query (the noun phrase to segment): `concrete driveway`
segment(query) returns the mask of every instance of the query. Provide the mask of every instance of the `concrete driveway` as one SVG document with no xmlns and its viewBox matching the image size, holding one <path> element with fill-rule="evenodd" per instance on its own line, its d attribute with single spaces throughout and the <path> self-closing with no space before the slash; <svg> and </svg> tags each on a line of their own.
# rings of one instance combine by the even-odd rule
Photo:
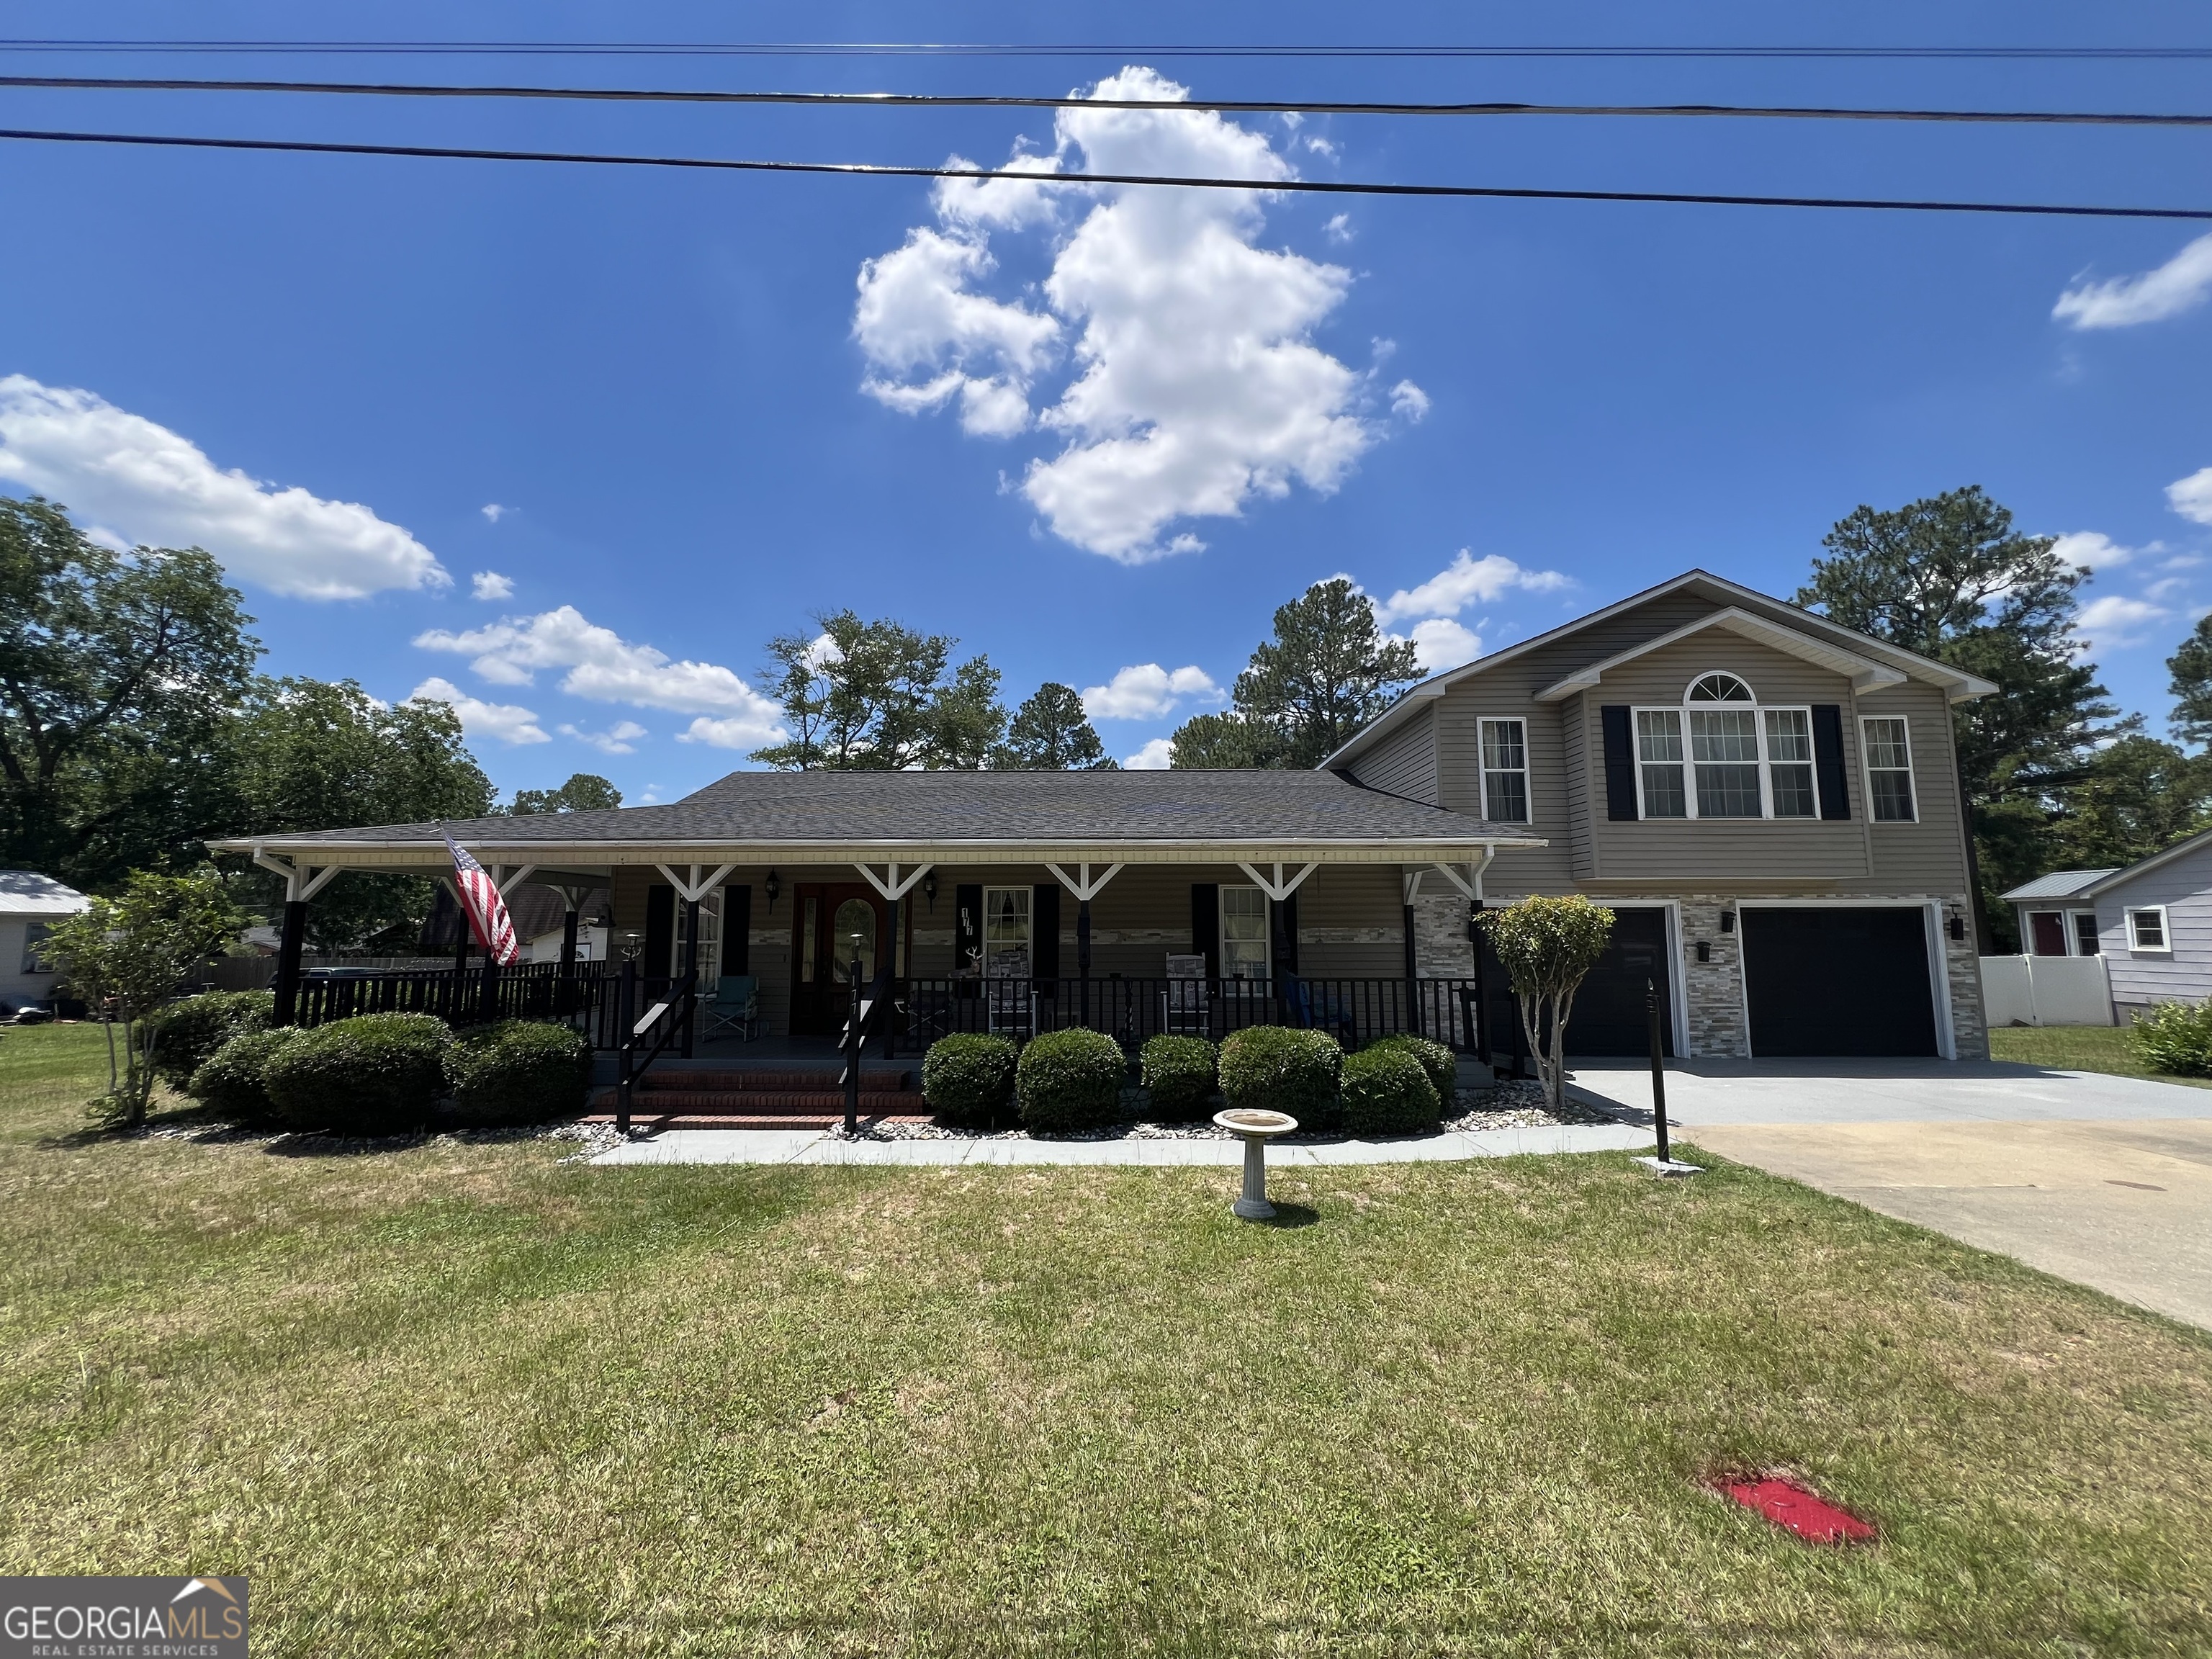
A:
<svg viewBox="0 0 2212 1659">
<path fill-rule="evenodd" d="M 2212 1328 L 2212 1089 L 2011 1064 L 1909 1061 L 1676 1061 L 1666 1076 L 1669 1121 L 1684 1142 L 1825 1190 L 2179 1319 Z M 1641 1123 L 1650 1121 L 1651 1087 L 1648 1067 L 1591 1061 L 1576 1067 L 1577 1091 Z"/>
</svg>

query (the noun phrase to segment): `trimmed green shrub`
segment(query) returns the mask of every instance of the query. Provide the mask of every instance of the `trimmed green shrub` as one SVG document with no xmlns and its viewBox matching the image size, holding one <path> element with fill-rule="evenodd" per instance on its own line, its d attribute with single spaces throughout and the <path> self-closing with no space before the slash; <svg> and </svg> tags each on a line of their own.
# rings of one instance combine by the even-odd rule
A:
<svg viewBox="0 0 2212 1659">
<path fill-rule="evenodd" d="M 1150 1091 L 1152 1119 L 1165 1122 L 1188 1121 L 1205 1116 L 1217 1086 L 1217 1054 L 1212 1043 L 1200 1037 L 1163 1035 L 1150 1039 L 1140 1050 L 1140 1075 L 1143 1086 Z"/>
<path fill-rule="evenodd" d="M 298 1131 L 322 1130 L 356 1135 L 385 1135 L 419 1129 L 445 1091 L 444 1059 L 453 1037 L 443 1022 L 429 1015 L 384 1013 L 340 1020 L 305 1032 L 271 1055 L 263 1071 L 269 1097 L 281 1122 Z"/>
<path fill-rule="evenodd" d="M 1322 1133 L 1340 1127 L 1339 1083 L 1344 1056 L 1336 1038 L 1324 1031 L 1256 1025 L 1232 1033 L 1221 1045 L 1218 1063 L 1219 1086 L 1231 1109 L 1274 1110 L 1296 1117 L 1302 1127 Z"/>
<path fill-rule="evenodd" d="M 1127 1060 L 1118 1042 L 1103 1033 L 1077 1028 L 1045 1033 L 1032 1039 L 1021 1054 L 1018 1069 L 1018 1111 L 1024 1126 L 1034 1132 L 1066 1133 L 1100 1127 L 1121 1120 L 1121 1091 L 1127 1075 Z"/>
<path fill-rule="evenodd" d="M 1441 1102 L 1425 1067 L 1405 1047 L 1377 1044 L 1344 1060 L 1341 1076 L 1342 1121 L 1346 1132 L 1362 1139 L 1418 1133 L 1437 1129 L 1441 1120 Z"/>
<path fill-rule="evenodd" d="M 511 1018 L 461 1032 L 443 1057 L 445 1077 L 460 1121 L 475 1127 L 528 1123 L 582 1112 L 586 1104 L 592 1071 L 592 1051 L 588 1039 L 564 1024 Z"/>
<path fill-rule="evenodd" d="M 2158 1003 L 2136 1017 L 2130 1033 L 2141 1056 L 2155 1070 L 2174 1075 L 2199 1076 L 2212 1074 L 2212 1003 L 2196 1005 L 2172 1001 Z"/>
<path fill-rule="evenodd" d="M 925 1055 L 922 1069 L 923 1093 L 933 1113 L 951 1124 L 987 1129 L 998 1127 L 1010 1115 L 1014 1096 L 1018 1050 L 1009 1038 L 978 1033 L 950 1034 L 933 1043 Z"/>
<path fill-rule="evenodd" d="M 161 1079 L 173 1087 L 193 1094 L 190 1081 L 204 1063 L 235 1036 L 268 1030 L 275 1016 L 272 991 L 206 992 L 174 1002 L 155 1013 L 155 1068 Z"/>
<path fill-rule="evenodd" d="M 188 1092 L 213 1111 L 238 1124 L 259 1125 L 274 1121 L 276 1115 L 265 1087 L 265 1070 L 271 1057 L 306 1034 L 295 1026 L 245 1031 L 228 1040 L 202 1063 L 189 1079 Z"/>
<path fill-rule="evenodd" d="M 1458 1058 L 1448 1046 L 1410 1034 L 1401 1034 L 1382 1037 L 1368 1045 L 1368 1051 L 1391 1049 L 1410 1054 L 1421 1067 L 1443 1108 L 1449 1108 L 1455 1103 L 1458 1084 Z"/>
</svg>

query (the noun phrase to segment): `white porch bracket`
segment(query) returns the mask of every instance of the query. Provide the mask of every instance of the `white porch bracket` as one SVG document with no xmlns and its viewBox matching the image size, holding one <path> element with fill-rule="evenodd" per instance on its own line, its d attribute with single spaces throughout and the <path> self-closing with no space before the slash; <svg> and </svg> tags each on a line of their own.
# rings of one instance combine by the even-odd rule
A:
<svg viewBox="0 0 2212 1659">
<path fill-rule="evenodd" d="M 1456 866 L 1439 862 L 1431 866 L 1454 888 L 1472 903 L 1484 902 L 1483 877 L 1495 855 L 1494 846 L 1485 846 L 1480 858 L 1467 866 L 1464 877 Z"/>
<path fill-rule="evenodd" d="M 538 867 L 532 864 L 518 866 L 513 874 L 507 874 L 507 866 L 495 866 L 493 872 L 495 885 L 503 898 L 509 895 L 514 888 L 526 880 Z"/>
<path fill-rule="evenodd" d="M 665 864 L 659 864 L 655 866 L 686 902 L 698 902 L 713 892 L 736 867 L 735 862 L 721 865 L 702 881 L 701 878 L 702 866 L 695 864 L 689 866 L 689 880 L 678 877 L 672 867 Z"/>
<path fill-rule="evenodd" d="M 257 866 L 284 878 L 286 886 L 286 902 L 304 902 L 311 899 L 340 872 L 340 866 L 323 866 L 319 870 L 270 854 L 257 846 L 253 848 L 252 860 Z"/>
<path fill-rule="evenodd" d="M 1318 866 L 1318 861 L 1309 862 L 1285 880 L 1283 864 L 1279 861 L 1273 864 L 1273 878 L 1272 881 L 1251 863 L 1240 861 L 1238 866 L 1266 895 L 1270 900 L 1279 903 L 1287 900 Z"/>
<path fill-rule="evenodd" d="M 1126 866 L 1120 863 L 1110 865 L 1095 880 L 1091 875 L 1092 866 L 1087 862 L 1078 865 L 1079 875 L 1072 878 L 1061 866 L 1049 863 L 1046 866 L 1060 884 L 1079 902 L 1089 902 Z"/>
<path fill-rule="evenodd" d="M 1419 898 L 1424 878 L 1428 871 L 1425 868 L 1401 872 L 1404 906 L 1411 907 Z"/>
<path fill-rule="evenodd" d="M 902 878 L 902 865 L 895 861 L 886 865 L 888 877 L 879 877 L 868 864 L 857 862 L 854 866 L 874 889 L 888 902 L 896 902 L 914 889 L 933 867 L 933 863 L 924 863 L 912 867 Z"/>
</svg>

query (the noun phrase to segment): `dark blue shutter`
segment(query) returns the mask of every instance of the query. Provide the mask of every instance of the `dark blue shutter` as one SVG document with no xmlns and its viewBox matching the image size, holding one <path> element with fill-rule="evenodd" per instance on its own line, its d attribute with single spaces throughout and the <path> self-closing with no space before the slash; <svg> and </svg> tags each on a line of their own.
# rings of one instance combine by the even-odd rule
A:
<svg viewBox="0 0 2212 1659">
<path fill-rule="evenodd" d="M 1815 768 L 1821 818 L 1827 820 L 1848 820 L 1851 816 L 1844 753 L 1842 715 L 1839 705 L 1814 705 L 1811 711 Z"/>
<path fill-rule="evenodd" d="M 1601 708 L 1607 816 L 1611 821 L 1634 821 L 1638 816 L 1631 710 L 1627 705 L 1607 705 Z"/>
<path fill-rule="evenodd" d="M 675 938 L 674 915 L 675 891 L 672 886 L 655 883 L 647 889 L 642 959 L 639 969 L 643 976 L 652 979 L 671 977 Z"/>
<path fill-rule="evenodd" d="M 722 975 L 740 977 L 750 973 L 750 927 L 751 904 L 750 885 L 725 885 L 722 919 Z"/>
<path fill-rule="evenodd" d="M 1218 979 L 1220 973 L 1218 917 L 1218 887 L 1217 884 L 1194 884 L 1191 888 L 1192 953 L 1204 955 L 1207 978 Z"/>
<path fill-rule="evenodd" d="M 1032 917 L 1032 978 L 1042 981 L 1056 981 L 1060 975 L 1060 889 L 1057 883 L 1037 884 L 1034 890 Z"/>
<path fill-rule="evenodd" d="M 954 889 L 957 915 L 954 973 L 960 974 L 980 973 L 981 959 L 983 887 L 979 884 L 959 884 Z"/>
<path fill-rule="evenodd" d="M 1279 971 L 1296 975 L 1298 971 L 1298 950 L 1297 894 L 1293 892 L 1282 901 L 1270 906 L 1273 935 L 1271 940 L 1273 963 Z"/>
</svg>

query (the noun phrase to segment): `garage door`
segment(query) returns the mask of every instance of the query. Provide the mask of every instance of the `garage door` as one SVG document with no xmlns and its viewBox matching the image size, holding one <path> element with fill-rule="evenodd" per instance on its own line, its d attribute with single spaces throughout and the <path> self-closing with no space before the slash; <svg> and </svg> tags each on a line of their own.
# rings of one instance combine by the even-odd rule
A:
<svg viewBox="0 0 2212 1659">
<path fill-rule="evenodd" d="M 1924 915 L 1922 909 L 1839 906 L 1797 908 L 1746 908 L 1740 913 L 1752 1052 L 1755 1056 L 1933 1056 L 1938 1054 Z"/>
<path fill-rule="evenodd" d="M 1673 1027 L 1666 913 L 1662 908 L 1614 908 L 1616 921 L 1607 951 L 1579 988 L 1570 1013 L 1567 1044 L 1572 1056 L 1645 1056 L 1649 1052 L 1645 991 L 1647 981 L 1656 981 L 1660 1000 L 1663 1051 L 1671 1056 Z M 1518 1017 L 1503 970 L 1486 945 L 1486 977 L 1491 994 L 1492 1040 L 1498 1052 L 1510 1054 Z"/>
</svg>

